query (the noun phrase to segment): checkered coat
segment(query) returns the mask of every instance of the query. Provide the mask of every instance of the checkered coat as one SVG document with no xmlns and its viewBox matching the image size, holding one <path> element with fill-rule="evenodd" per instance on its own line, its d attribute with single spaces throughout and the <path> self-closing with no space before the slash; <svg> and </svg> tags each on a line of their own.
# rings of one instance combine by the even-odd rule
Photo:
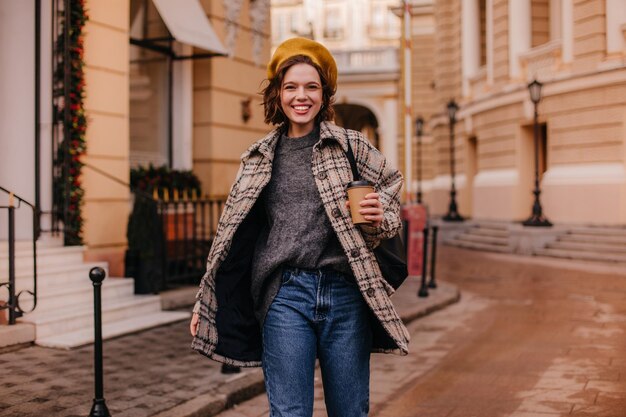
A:
<svg viewBox="0 0 626 417">
<path fill-rule="evenodd" d="M 363 297 L 370 309 L 373 334 L 372 352 L 407 354 L 409 334 L 393 306 L 390 297 L 394 290 L 383 278 L 372 250 L 380 240 L 394 236 L 401 228 L 399 196 L 403 180 L 400 173 L 387 165 L 385 158 L 361 133 L 341 128 L 329 122 L 322 122 L 320 129 L 320 141 L 313 147 L 312 168 L 316 184 L 327 215 L 346 255 Z M 206 273 L 202 278 L 194 311 L 200 315 L 197 333 L 192 342 L 192 348 L 216 361 L 239 366 L 260 366 L 262 348 L 259 325 L 254 318 L 249 290 L 250 275 L 251 244 L 257 232 L 254 228 L 260 220 L 253 218 L 257 201 L 261 192 L 270 180 L 275 146 L 282 130 L 277 128 L 255 143 L 242 155 L 240 168 L 221 215 L 215 238 L 208 256 Z M 355 226 L 346 207 L 346 184 L 352 180 L 352 172 L 346 155 L 349 139 L 361 176 L 375 185 L 384 209 L 384 221 L 377 229 L 367 225 Z"/>
</svg>

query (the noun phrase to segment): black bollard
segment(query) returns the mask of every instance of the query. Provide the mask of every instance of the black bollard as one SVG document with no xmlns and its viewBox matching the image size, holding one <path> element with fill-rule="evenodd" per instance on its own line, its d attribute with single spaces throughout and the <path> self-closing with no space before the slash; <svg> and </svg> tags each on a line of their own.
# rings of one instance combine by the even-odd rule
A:
<svg viewBox="0 0 626 417">
<path fill-rule="evenodd" d="M 430 280 L 428 284 L 428 287 L 433 289 L 437 288 L 437 284 L 435 278 L 435 274 L 437 242 L 438 226 L 432 226 L 432 246 L 431 253 Z"/>
<path fill-rule="evenodd" d="M 429 225 L 425 225 L 423 232 L 423 251 L 422 268 L 421 285 L 417 295 L 420 297 L 428 297 L 429 294 L 426 281 L 427 270 L 428 252 L 428 245 Z"/>
<path fill-rule="evenodd" d="M 89 417 L 111 417 L 105 402 L 103 395 L 103 370 L 102 347 L 101 293 L 101 287 L 106 275 L 105 271 L 99 267 L 95 267 L 90 270 L 89 275 L 94 287 L 94 333 L 95 337 L 94 344 L 94 360 L 95 382 L 95 396 Z"/>
</svg>

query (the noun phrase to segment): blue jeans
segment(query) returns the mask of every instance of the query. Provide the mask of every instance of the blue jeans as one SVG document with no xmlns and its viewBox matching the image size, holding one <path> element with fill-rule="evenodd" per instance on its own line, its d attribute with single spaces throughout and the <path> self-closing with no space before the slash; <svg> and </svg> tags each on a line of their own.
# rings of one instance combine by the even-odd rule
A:
<svg viewBox="0 0 626 417">
<path fill-rule="evenodd" d="M 366 417 L 369 410 L 369 362 L 372 336 L 368 316 L 368 309 L 356 284 L 347 280 L 345 276 L 337 272 L 289 268 L 283 271 L 281 287 L 269 309 L 263 327 L 263 367 L 266 389 L 270 405 L 270 417 L 311 417 L 313 412 L 315 359 L 319 358 L 328 417 Z"/>
</svg>

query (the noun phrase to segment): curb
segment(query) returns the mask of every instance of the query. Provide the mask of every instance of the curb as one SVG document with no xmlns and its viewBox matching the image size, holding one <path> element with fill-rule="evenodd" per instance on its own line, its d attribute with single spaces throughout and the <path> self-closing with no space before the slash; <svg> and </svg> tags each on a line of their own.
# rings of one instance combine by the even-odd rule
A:
<svg viewBox="0 0 626 417">
<path fill-rule="evenodd" d="M 150 417 L 212 417 L 234 406 L 265 392 L 263 373 L 261 369 L 255 369 L 251 371 L 247 370 L 234 376 L 215 391 L 200 395 L 193 399 L 182 403 L 176 406 L 153 415 Z M 406 325 L 422 317 L 429 315 L 459 301 L 461 297 L 460 292 L 457 287 L 446 283 L 440 283 L 437 292 L 433 292 L 429 298 L 419 300 L 414 307 L 401 311 L 400 317 Z"/>
<path fill-rule="evenodd" d="M 406 326 L 413 321 L 433 313 L 459 301 L 461 297 L 461 293 L 456 286 L 446 283 L 439 283 L 439 288 L 435 290 L 430 289 L 431 293 L 427 299 L 420 299 L 424 303 L 420 303 L 411 309 L 406 309 L 400 313 L 400 317 Z"/>
<path fill-rule="evenodd" d="M 255 370 L 242 373 L 234 376 L 220 387 L 214 392 L 203 394 L 191 400 L 185 402 L 174 407 L 160 412 L 151 417 L 207 417 L 214 416 L 240 403 L 265 392 L 262 369 L 255 369 Z"/>
</svg>

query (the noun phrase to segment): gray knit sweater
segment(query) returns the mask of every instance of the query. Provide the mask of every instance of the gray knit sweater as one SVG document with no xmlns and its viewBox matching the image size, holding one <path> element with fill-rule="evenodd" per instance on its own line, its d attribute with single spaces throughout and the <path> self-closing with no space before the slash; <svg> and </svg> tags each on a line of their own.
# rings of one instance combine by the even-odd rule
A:
<svg viewBox="0 0 626 417">
<path fill-rule="evenodd" d="M 351 275 L 349 263 L 326 214 L 312 173 L 312 148 L 320 139 L 319 126 L 310 133 L 301 138 L 290 138 L 283 134 L 277 142 L 273 163 L 271 180 L 260 195 L 268 218 L 268 225 L 261 233 L 257 241 L 253 257 L 251 291 L 255 306 L 255 314 L 261 325 L 270 306 L 280 286 L 282 268 L 287 266 L 311 269 L 327 268 Z"/>
</svg>

